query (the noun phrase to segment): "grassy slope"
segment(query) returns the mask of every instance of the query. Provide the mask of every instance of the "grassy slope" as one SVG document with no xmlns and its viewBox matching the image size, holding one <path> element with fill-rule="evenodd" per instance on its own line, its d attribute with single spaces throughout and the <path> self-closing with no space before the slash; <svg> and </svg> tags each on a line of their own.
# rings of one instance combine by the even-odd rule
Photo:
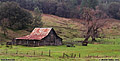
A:
<svg viewBox="0 0 120 61">
<path fill-rule="evenodd" d="M 44 22 L 44 27 L 53 27 L 56 31 L 59 36 L 63 38 L 63 40 L 71 41 L 70 40 L 72 41 L 76 40 L 74 41 L 79 40 L 77 41 L 82 40 L 83 40 L 83 38 L 79 38 L 84 34 L 81 33 L 83 32 L 79 31 L 85 27 L 77 21 L 83 22 L 81 21 L 83 20 L 75 19 L 70 19 L 58 17 L 57 16 L 44 14 L 42 18 L 43 24 Z M 120 31 L 119 33 L 120 29 L 120 20 L 111 19 L 107 19 L 107 23 L 104 27 L 103 30 L 106 36 L 107 37 L 111 39 L 120 38 Z"/>
<path fill-rule="evenodd" d="M 42 18 L 43 24 L 44 22 L 44 27 L 53 27 L 59 36 L 63 38 L 64 40 L 69 39 L 77 38 L 80 37 L 80 33 L 78 33 L 79 31 L 78 32 L 79 27 L 80 26 L 76 25 L 77 24 L 70 19 L 63 18 L 52 15 L 48 15 L 44 14 Z"/>
<path fill-rule="evenodd" d="M 14 38 L 23 36 L 29 34 L 30 32 L 23 30 L 15 30 L 7 29 L 8 33 L 7 36 L 4 36 L 2 29 L 1 31 L 1 26 L 0 29 L 0 39 L 1 41 L 0 42 L 9 41 L 10 41 Z"/>
<path fill-rule="evenodd" d="M 84 26 L 77 21 L 83 22 L 81 21 L 83 20 L 75 19 L 70 19 L 58 17 L 57 16 L 44 14 L 45 15 L 41 15 L 44 16 L 42 18 L 43 24 L 44 22 L 44 27 L 52 27 L 56 30 L 57 34 L 61 36 L 64 40 L 70 40 L 68 39 L 74 40 L 75 39 L 76 41 L 76 38 L 80 38 L 82 36 L 82 32 L 80 30 L 84 28 Z M 107 37 L 111 37 L 109 38 L 113 37 L 111 38 L 115 37 L 119 38 L 120 34 L 119 30 L 120 32 L 120 21 L 119 20 L 111 19 L 107 19 L 108 21 L 106 25 L 106 27 L 105 25 L 103 30 L 106 36 Z"/>
</svg>

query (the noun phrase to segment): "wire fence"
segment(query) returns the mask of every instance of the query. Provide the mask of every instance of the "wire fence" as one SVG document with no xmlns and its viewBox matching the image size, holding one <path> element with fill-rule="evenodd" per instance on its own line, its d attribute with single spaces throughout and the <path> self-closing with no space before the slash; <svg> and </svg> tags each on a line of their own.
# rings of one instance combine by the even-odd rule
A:
<svg viewBox="0 0 120 61">
<path fill-rule="evenodd" d="M 0 49 L 0 55 L 5 55 L 18 56 L 32 57 L 55 57 L 57 56 L 53 53 L 55 53 L 57 52 L 52 52 L 51 50 L 45 51 L 34 51 L 36 50 L 32 51 L 27 51 L 25 52 L 17 50 L 15 51 L 10 51 L 7 49 Z M 102 55 L 103 56 L 99 55 L 89 55 L 89 54 L 84 56 L 83 57 L 81 53 L 72 53 L 72 52 L 68 54 L 69 53 L 62 52 L 58 53 L 60 52 L 57 53 L 58 54 L 60 55 L 56 58 L 120 58 L 120 55 L 116 55 L 112 56 Z"/>
</svg>

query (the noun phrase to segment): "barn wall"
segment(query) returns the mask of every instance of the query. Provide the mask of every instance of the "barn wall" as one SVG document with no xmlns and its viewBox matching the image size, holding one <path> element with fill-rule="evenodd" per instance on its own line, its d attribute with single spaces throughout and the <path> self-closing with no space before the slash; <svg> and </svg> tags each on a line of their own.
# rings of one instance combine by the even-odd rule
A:
<svg viewBox="0 0 120 61">
<path fill-rule="evenodd" d="M 35 46 L 40 46 L 44 45 L 43 42 L 44 41 L 36 40 L 17 40 L 13 43 L 15 43 L 15 45 L 19 45 L 28 46 L 32 46 L 30 47 Z"/>
<path fill-rule="evenodd" d="M 56 45 L 62 45 L 62 39 L 58 38 L 56 40 Z"/>
<path fill-rule="evenodd" d="M 51 31 L 47 37 L 42 40 L 46 41 L 43 43 L 46 45 L 62 45 L 62 39 L 57 36 L 54 30 L 51 30 Z"/>
</svg>

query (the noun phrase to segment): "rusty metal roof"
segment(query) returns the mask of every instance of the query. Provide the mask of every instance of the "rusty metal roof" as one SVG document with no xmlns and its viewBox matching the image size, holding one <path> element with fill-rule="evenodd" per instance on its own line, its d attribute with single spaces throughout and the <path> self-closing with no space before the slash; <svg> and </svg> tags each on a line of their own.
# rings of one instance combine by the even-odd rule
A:
<svg viewBox="0 0 120 61">
<path fill-rule="evenodd" d="M 35 28 L 30 35 L 25 36 L 17 38 L 15 39 L 21 39 L 34 40 L 40 40 L 44 38 L 49 34 L 52 29 L 53 28 Z"/>
</svg>

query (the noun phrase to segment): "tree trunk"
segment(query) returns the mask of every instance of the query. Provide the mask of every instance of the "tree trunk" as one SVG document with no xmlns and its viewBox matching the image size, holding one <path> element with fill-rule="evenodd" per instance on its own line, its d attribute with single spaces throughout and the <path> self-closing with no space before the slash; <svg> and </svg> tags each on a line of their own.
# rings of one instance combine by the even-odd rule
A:
<svg viewBox="0 0 120 61">
<path fill-rule="evenodd" d="M 99 29 L 95 29 L 94 31 L 93 29 L 93 33 L 91 37 L 92 37 L 92 42 L 96 42 L 98 40 L 95 39 L 97 35 L 98 30 L 97 32 L 97 30 Z"/>
<path fill-rule="evenodd" d="M 90 37 L 90 35 L 86 36 L 84 41 L 82 42 L 82 46 L 87 46 L 88 42 L 88 40 Z"/>
<path fill-rule="evenodd" d="M 96 42 L 96 40 L 93 36 L 92 41 L 92 42 Z"/>
<path fill-rule="evenodd" d="M 90 36 L 86 36 L 84 42 L 88 42 L 88 40 Z"/>
<path fill-rule="evenodd" d="M 4 36 L 6 36 L 6 32 L 4 30 Z"/>
<path fill-rule="evenodd" d="M 2 30 L 4 31 L 4 36 L 8 35 L 7 34 L 7 30 L 6 29 Z"/>
</svg>

